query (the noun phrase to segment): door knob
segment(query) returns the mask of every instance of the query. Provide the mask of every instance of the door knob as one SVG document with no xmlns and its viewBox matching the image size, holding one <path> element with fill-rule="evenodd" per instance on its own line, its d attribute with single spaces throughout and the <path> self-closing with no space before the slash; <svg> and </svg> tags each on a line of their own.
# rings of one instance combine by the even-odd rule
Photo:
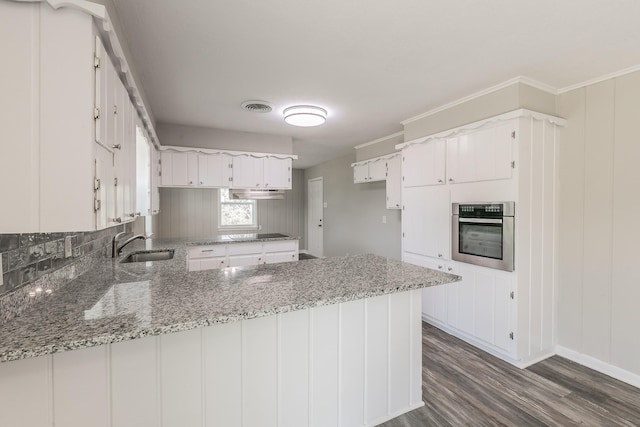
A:
<svg viewBox="0 0 640 427">
<path fill-rule="evenodd" d="M 322 227 L 321 223 L 320 225 L 319 223 L 318 227 Z"/>
</svg>

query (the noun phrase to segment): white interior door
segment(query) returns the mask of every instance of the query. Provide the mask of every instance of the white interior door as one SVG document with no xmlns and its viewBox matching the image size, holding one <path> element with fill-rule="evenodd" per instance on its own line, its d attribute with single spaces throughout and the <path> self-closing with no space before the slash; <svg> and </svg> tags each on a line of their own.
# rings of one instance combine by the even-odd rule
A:
<svg viewBox="0 0 640 427">
<path fill-rule="evenodd" d="M 323 177 L 308 180 L 308 252 L 312 255 L 318 257 L 323 257 L 323 231 L 324 227 L 323 220 Z"/>
</svg>

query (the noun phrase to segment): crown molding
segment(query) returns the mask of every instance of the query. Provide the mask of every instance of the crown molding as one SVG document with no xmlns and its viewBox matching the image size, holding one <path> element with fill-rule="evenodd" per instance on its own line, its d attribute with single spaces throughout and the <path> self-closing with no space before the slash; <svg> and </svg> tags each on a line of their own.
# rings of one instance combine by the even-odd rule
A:
<svg viewBox="0 0 640 427">
<path fill-rule="evenodd" d="M 551 86 L 533 79 L 523 76 L 519 76 L 514 78 L 459 99 L 405 120 L 400 123 L 405 126 L 410 123 L 433 115 L 440 112 L 465 103 L 475 99 L 500 90 L 515 84 L 520 83 L 539 89 L 554 95 L 558 94 L 558 90 Z"/>
<path fill-rule="evenodd" d="M 627 68 L 611 73 L 604 75 L 591 79 L 585 81 L 580 83 L 568 86 L 558 90 L 558 94 L 561 94 L 577 89 L 601 82 L 607 80 L 615 78 L 638 71 L 640 71 L 640 64 Z"/>
<path fill-rule="evenodd" d="M 390 135 L 385 136 L 372 141 L 361 144 L 354 147 L 354 149 L 358 149 L 373 145 L 378 143 L 383 142 L 392 138 L 398 137 L 404 135 L 404 131 L 400 131 Z"/>
</svg>

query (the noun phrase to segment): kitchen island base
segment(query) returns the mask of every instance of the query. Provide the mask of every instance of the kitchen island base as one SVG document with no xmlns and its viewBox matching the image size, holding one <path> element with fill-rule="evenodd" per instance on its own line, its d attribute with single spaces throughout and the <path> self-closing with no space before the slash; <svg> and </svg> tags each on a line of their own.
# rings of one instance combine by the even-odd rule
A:
<svg viewBox="0 0 640 427">
<path fill-rule="evenodd" d="M 91 425 L 97 427 L 154 426 L 373 426 L 422 406 L 421 289 L 413 290 L 189 330 L 20 360 L 0 364 L 0 425 L 33 427 L 56 425 L 71 427 Z"/>
</svg>

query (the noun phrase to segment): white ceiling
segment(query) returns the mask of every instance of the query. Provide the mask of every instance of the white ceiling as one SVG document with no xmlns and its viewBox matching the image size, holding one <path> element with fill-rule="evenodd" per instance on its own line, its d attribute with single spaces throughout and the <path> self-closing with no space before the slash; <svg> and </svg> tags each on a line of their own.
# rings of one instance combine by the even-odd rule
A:
<svg viewBox="0 0 640 427">
<path fill-rule="evenodd" d="M 630 0 L 193 0 L 113 0 L 144 89 L 157 122 L 172 123 L 293 136 L 295 154 L 301 156 L 295 167 L 307 167 L 346 153 L 354 146 L 402 130 L 400 121 L 520 75 L 525 76 L 559 89 L 640 64 L 640 1 Z M 313 128 L 295 128 L 283 122 L 281 110 L 295 104 L 312 104 L 324 107 L 330 113 L 326 125 Z M 271 102 L 275 110 L 268 114 L 248 113 L 239 105 L 250 98 Z"/>
</svg>

